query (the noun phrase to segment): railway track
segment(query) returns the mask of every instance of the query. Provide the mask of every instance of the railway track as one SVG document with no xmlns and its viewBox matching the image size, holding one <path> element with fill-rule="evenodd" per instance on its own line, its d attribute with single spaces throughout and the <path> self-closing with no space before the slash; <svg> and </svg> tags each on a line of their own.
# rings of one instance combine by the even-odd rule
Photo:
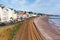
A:
<svg viewBox="0 0 60 40">
<path fill-rule="evenodd" d="M 40 34 L 39 33 L 39 32 L 36 28 L 33 22 L 34 18 L 32 18 L 26 21 L 25 22 L 17 33 L 13 39 L 14 40 L 43 40 Z"/>
</svg>

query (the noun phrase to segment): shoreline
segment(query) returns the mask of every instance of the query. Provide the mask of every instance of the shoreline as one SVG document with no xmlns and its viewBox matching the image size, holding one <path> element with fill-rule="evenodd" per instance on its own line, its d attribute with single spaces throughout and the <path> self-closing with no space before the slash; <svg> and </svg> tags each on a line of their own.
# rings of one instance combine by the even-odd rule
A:
<svg viewBox="0 0 60 40">
<path fill-rule="evenodd" d="M 58 37 L 60 37 L 59 33 L 60 35 L 60 30 L 59 32 L 60 28 L 59 30 L 57 26 L 58 25 L 52 24 L 54 23 L 49 23 L 48 21 L 48 17 L 46 16 L 41 16 L 37 18 L 34 20 L 34 22 L 37 28 L 41 33 L 47 40 L 59 40 L 60 38 Z"/>
</svg>

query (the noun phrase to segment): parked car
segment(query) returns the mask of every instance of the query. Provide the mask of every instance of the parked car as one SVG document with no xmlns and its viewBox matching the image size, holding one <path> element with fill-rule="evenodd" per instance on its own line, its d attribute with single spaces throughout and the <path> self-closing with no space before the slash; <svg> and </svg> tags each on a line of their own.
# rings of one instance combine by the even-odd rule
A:
<svg viewBox="0 0 60 40">
<path fill-rule="evenodd" d="M 0 22 L 0 26 L 5 26 L 6 24 L 7 23 Z"/>
</svg>

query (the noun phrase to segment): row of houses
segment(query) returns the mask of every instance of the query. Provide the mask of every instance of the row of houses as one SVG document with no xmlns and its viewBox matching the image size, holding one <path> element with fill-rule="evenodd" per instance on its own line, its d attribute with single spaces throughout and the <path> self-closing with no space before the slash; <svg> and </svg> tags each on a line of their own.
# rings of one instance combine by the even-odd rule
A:
<svg viewBox="0 0 60 40">
<path fill-rule="evenodd" d="M 17 15 L 13 9 L 7 8 L 3 5 L 0 5 L 0 22 L 9 22 L 9 21 L 14 19 L 14 21 L 17 17 Z"/>
<path fill-rule="evenodd" d="M 17 11 L 11 8 L 8 8 L 1 4 L 0 5 L 0 23 L 3 22 L 7 22 L 16 21 L 20 21 L 33 16 L 37 16 L 33 14 L 29 14 L 29 12 L 24 11 L 26 12 L 21 11 Z"/>
</svg>

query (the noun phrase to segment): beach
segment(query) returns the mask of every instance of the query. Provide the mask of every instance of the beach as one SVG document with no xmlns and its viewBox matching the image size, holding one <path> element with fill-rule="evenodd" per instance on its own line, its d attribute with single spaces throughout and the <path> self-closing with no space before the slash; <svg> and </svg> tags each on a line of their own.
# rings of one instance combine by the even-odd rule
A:
<svg viewBox="0 0 60 40">
<path fill-rule="evenodd" d="M 45 38 L 47 40 L 60 40 L 60 29 L 57 27 L 58 26 L 52 23 L 49 23 L 48 19 L 50 18 L 47 17 L 39 17 L 34 20 L 35 23 L 37 28 L 40 32 Z"/>
</svg>

